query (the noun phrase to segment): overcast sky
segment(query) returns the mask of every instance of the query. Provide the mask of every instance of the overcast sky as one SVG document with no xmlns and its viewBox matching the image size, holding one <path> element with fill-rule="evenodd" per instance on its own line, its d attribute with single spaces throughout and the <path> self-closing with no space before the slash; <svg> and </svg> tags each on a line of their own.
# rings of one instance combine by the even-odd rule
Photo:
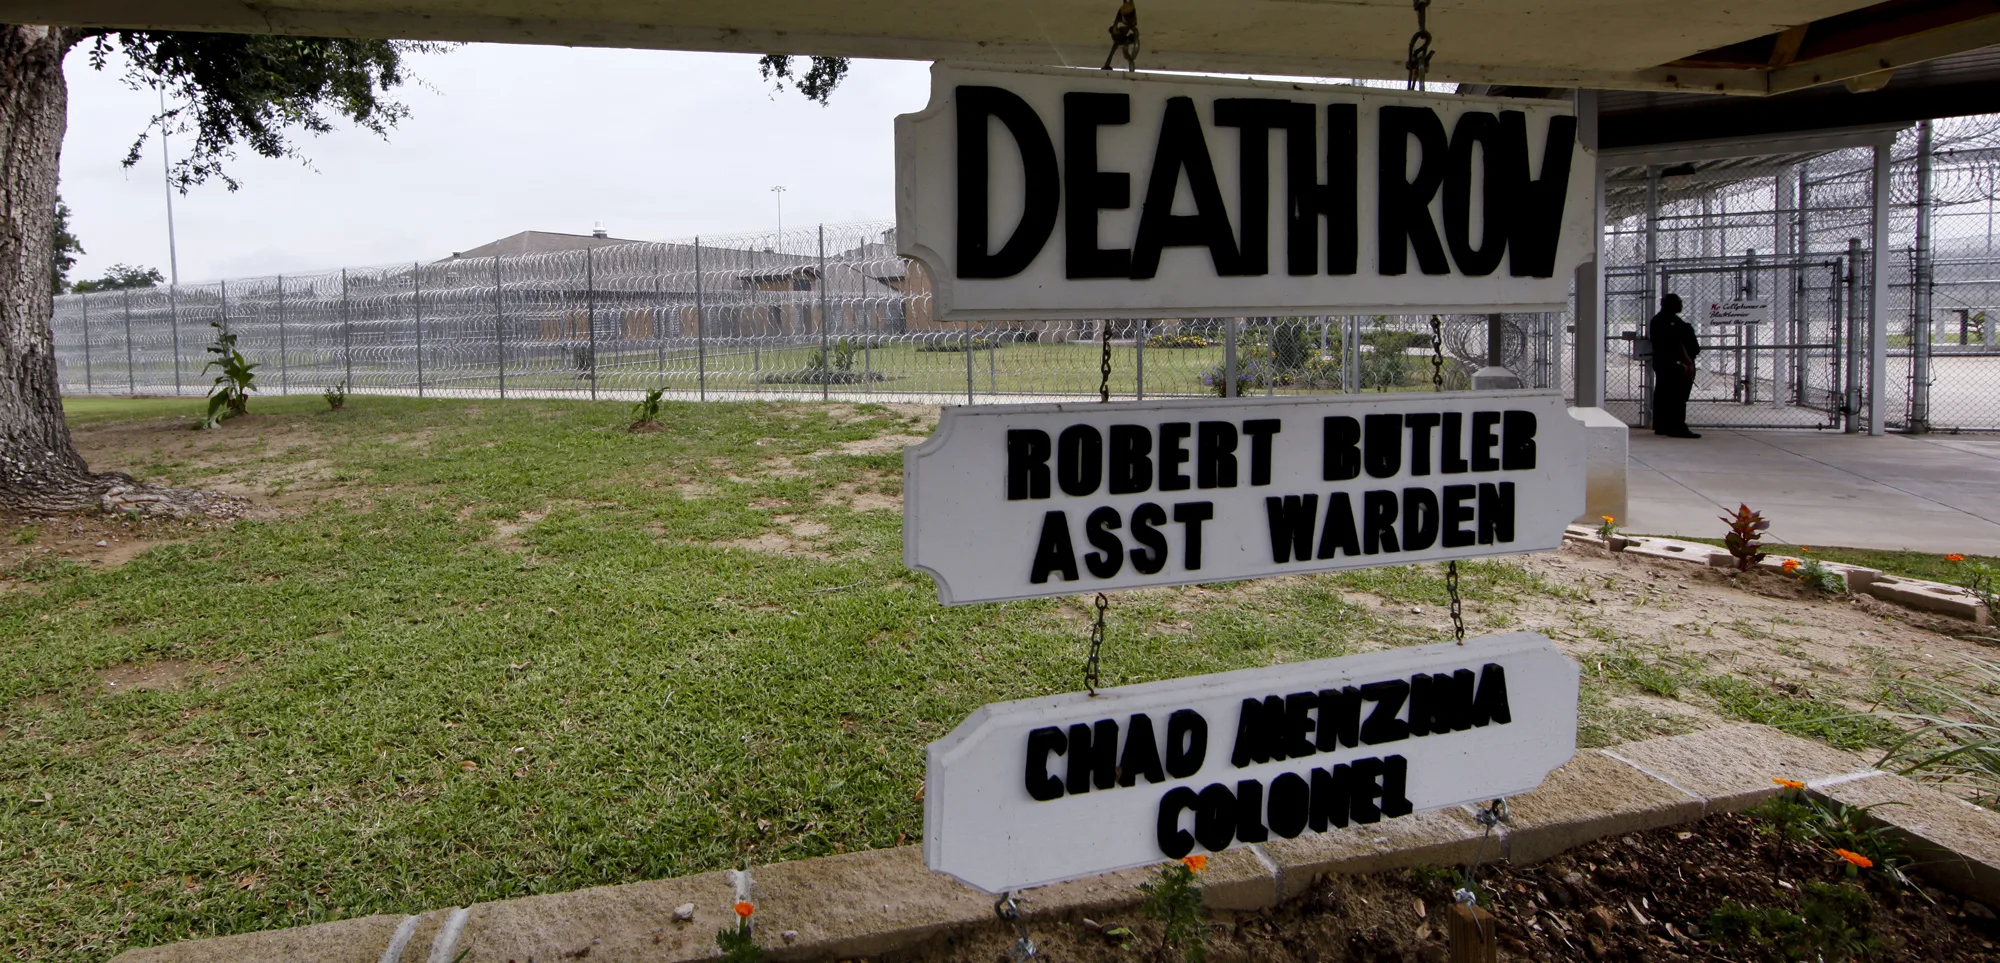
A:
<svg viewBox="0 0 2000 963">
<path fill-rule="evenodd" d="M 771 186 L 781 184 L 787 226 L 893 218 L 892 118 L 923 107 L 928 93 L 927 63 L 858 60 L 828 107 L 810 103 L 793 91 L 776 93 L 758 76 L 755 56 L 472 44 L 411 64 L 425 85 L 404 87 L 398 95 L 413 111 L 387 141 L 352 129 L 301 141 L 312 165 L 242 155 L 230 169 L 243 186 L 233 193 L 218 181 L 173 198 L 181 280 L 189 281 L 443 257 L 523 229 L 586 233 L 600 220 L 614 237 L 652 239 L 771 230 L 778 219 Z M 127 90 L 115 71 L 94 72 L 80 51 L 68 57 L 69 127 L 62 155 L 62 196 L 72 210 L 72 229 L 86 249 L 71 278 L 95 278 L 116 262 L 169 269 L 165 204 L 157 140 L 133 170 L 120 166 L 127 147 L 158 109 L 153 92 Z"/>
</svg>

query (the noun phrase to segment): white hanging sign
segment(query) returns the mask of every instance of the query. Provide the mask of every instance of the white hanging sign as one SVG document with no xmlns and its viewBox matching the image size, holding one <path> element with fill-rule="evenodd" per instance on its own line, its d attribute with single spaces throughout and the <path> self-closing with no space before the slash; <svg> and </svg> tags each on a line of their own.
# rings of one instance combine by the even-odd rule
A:
<svg viewBox="0 0 2000 963">
<path fill-rule="evenodd" d="M 1769 301 L 1757 300 L 1742 300 L 1729 302 L 1714 302 L 1709 305 L 1708 324 L 1712 327 L 1736 327 L 1766 324 L 1771 320 L 1771 306 Z"/>
<path fill-rule="evenodd" d="M 928 867 L 995 894 L 1253 843 L 1402 818 L 1409 814 L 1527 792 L 1574 755 L 1579 671 L 1548 639 L 1535 633 L 1512 634 L 1204 676 L 988 705 L 927 749 L 924 844 Z"/>
<path fill-rule="evenodd" d="M 1563 309 L 1573 268 L 1592 255 L 1595 158 L 1578 146 L 1574 109 L 1566 102 L 1453 96 L 1364 87 L 1261 82 L 1059 68 L 1009 69 L 937 64 L 928 107 L 895 121 L 898 250 L 924 263 L 933 282 L 937 316 L 949 320 L 1395 313 L 1417 307 L 1471 312 Z"/>
<path fill-rule="evenodd" d="M 1468 392 L 948 407 L 930 440 L 905 452 L 904 552 L 906 565 L 931 574 L 946 605 L 1158 586 L 1213 582 L 1558 549 L 1566 526 L 1584 511 L 1584 430 L 1555 391 Z"/>
</svg>

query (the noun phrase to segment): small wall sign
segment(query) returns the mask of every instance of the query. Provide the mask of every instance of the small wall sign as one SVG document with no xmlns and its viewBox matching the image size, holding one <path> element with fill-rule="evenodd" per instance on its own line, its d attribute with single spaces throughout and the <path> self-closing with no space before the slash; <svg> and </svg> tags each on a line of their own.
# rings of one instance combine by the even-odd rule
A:
<svg viewBox="0 0 2000 963">
<path fill-rule="evenodd" d="M 1708 324 L 1712 327 L 1739 327 L 1766 324 L 1771 320 L 1771 306 L 1768 300 L 1740 300 L 1728 302 L 1714 302 L 1709 305 Z"/>
<path fill-rule="evenodd" d="M 924 847 L 928 867 L 992 894 L 1202 853 L 1400 818 L 1410 814 L 1526 792 L 1574 755 L 1579 669 L 1543 635 L 1514 633 L 1470 640 L 1100 690 L 1096 697 L 1075 693 L 984 706 L 927 750 Z"/>
<path fill-rule="evenodd" d="M 1557 549 L 1565 528 L 1584 508 L 1584 429 L 1554 392 L 1494 391 L 1295 398 L 1197 399 L 1134 403 L 946 407 L 931 439 L 905 453 L 904 562 L 933 576 L 944 605 L 1158 586 L 1214 582 Z"/>
<path fill-rule="evenodd" d="M 1578 145 L 1574 110 L 1565 102 L 1452 96 L 1365 87 L 1274 83 L 1054 68 L 1011 69 L 934 65 L 930 104 L 896 121 L 897 224 L 900 252 L 924 262 L 933 280 L 938 317 L 948 320 L 1396 313 L 1416 307 L 1454 311 L 1562 310 L 1572 271 L 1593 249 L 1595 159 Z"/>
</svg>

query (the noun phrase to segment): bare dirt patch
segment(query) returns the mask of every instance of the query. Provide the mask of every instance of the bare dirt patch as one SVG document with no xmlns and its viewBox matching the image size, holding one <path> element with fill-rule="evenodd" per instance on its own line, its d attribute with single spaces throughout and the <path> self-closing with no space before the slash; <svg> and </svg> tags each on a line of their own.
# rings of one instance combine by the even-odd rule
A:
<svg viewBox="0 0 2000 963">
<path fill-rule="evenodd" d="M 197 685 L 220 685 L 233 667 L 228 663 L 207 664 L 189 661 L 168 659 L 144 663 L 126 663 L 101 670 L 98 674 L 100 683 L 99 694 L 113 696 L 136 692 L 177 690 Z"/>
<path fill-rule="evenodd" d="M 0 591 L 24 588 L 33 572 L 66 562 L 86 566 L 96 570 L 111 570 L 120 567 L 152 547 L 185 541 L 206 528 L 224 523 L 207 521 L 178 521 L 99 515 L 48 517 L 0 516 Z"/>
<path fill-rule="evenodd" d="M 494 523 L 494 530 L 487 540 L 508 551 L 515 552 L 526 551 L 526 546 L 520 537 L 521 533 L 532 527 L 546 517 L 546 512 L 528 511 L 521 513 L 513 519 L 500 520 Z"/>
<path fill-rule="evenodd" d="M 869 455 L 895 453 L 928 440 L 928 436 L 896 432 L 843 443 L 828 451 L 820 454 Z"/>
<path fill-rule="evenodd" d="M 764 554 L 797 557 L 828 558 L 825 553 L 815 551 L 809 546 L 778 532 L 768 532 L 757 536 L 713 543 L 717 547 L 742 549 Z"/>
</svg>

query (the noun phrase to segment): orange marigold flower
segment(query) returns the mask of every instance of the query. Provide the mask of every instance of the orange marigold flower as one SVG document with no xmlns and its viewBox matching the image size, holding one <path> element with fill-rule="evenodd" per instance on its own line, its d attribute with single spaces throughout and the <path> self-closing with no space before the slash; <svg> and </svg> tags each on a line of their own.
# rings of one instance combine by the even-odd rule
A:
<svg viewBox="0 0 2000 963">
<path fill-rule="evenodd" d="M 734 909 L 736 913 L 740 918 L 747 919 L 754 913 L 754 907 L 752 903 L 745 901 L 739 901 L 734 904 Z"/>
<path fill-rule="evenodd" d="M 1600 518 L 1606 523 L 1612 523 L 1615 521 L 1614 516 L 1604 515 Z"/>
<path fill-rule="evenodd" d="M 1949 562 L 1964 562 L 1964 555 L 1957 553 L 1952 553 L 1944 556 L 1944 559 Z"/>
<path fill-rule="evenodd" d="M 1784 788 L 1790 790 L 1803 790 L 1806 784 L 1801 781 L 1779 777 L 1773 777 L 1772 781 Z"/>
<path fill-rule="evenodd" d="M 1865 856 L 1845 849 L 1835 849 L 1834 852 L 1849 863 L 1858 868 L 1865 869 L 1870 868 L 1874 865 L 1872 860 Z"/>
<path fill-rule="evenodd" d="M 1191 871 L 1197 873 L 1204 872 L 1207 866 L 1207 855 L 1197 854 L 1184 857 L 1180 860 Z"/>
<path fill-rule="evenodd" d="M 1800 566 L 1799 560 L 1795 559 L 1787 559 L 1783 561 L 1781 566 L 1784 572 L 1788 574 L 1794 573 Z"/>
</svg>

